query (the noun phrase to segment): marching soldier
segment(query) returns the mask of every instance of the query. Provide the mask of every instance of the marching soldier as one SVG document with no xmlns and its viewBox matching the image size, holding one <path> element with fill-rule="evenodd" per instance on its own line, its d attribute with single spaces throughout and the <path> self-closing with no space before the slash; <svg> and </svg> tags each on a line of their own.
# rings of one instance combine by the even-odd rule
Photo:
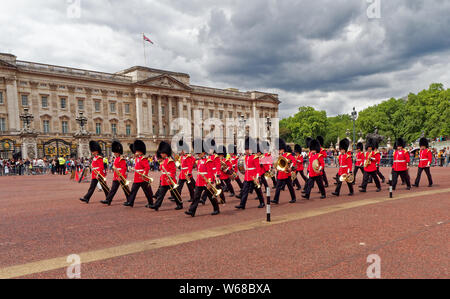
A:
<svg viewBox="0 0 450 299">
<path fill-rule="evenodd" d="M 355 166 L 354 171 L 354 179 L 353 185 L 357 184 L 356 183 L 356 179 L 358 171 L 361 171 L 364 177 L 364 162 L 365 158 L 364 151 L 364 146 L 361 142 L 357 144 L 357 149 Z"/>
<path fill-rule="evenodd" d="M 375 150 L 376 153 L 380 155 L 380 159 L 377 163 L 377 176 L 381 179 L 381 183 L 385 184 L 385 178 L 383 174 L 381 173 L 380 169 L 381 157 L 381 153 L 379 151 L 378 146 Z M 372 179 L 370 179 L 369 182 L 369 184 L 373 183 Z"/>
<path fill-rule="evenodd" d="M 422 173 L 424 170 L 426 174 L 428 179 L 429 184 L 429 188 L 433 186 L 433 182 L 430 170 L 431 165 L 433 157 L 432 153 L 429 149 L 429 143 L 427 138 L 421 138 L 419 143 L 420 145 L 420 156 L 419 154 L 420 159 L 419 164 L 417 177 L 415 182 L 414 187 L 419 187 L 420 182 Z"/>
<path fill-rule="evenodd" d="M 310 195 L 315 183 L 318 185 L 319 190 L 321 194 L 321 199 L 326 199 L 326 191 L 323 182 L 323 172 L 325 165 L 324 157 L 321 151 L 321 145 L 319 141 L 315 140 L 311 140 L 309 143 L 310 155 L 309 164 L 308 168 L 309 178 L 306 184 L 305 194 L 302 197 L 308 200 L 310 199 Z"/>
<path fill-rule="evenodd" d="M 258 208 L 264 208 L 265 206 L 264 199 L 259 181 L 259 172 L 260 164 L 258 155 L 252 153 L 252 145 L 258 146 L 251 138 L 247 138 L 245 142 L 245 178 L 243 188 L 241 194 L 241 201 L 240 205 L 236 206 L 236 209 L 240 209 L 245 210 L 248 197 L 249 193 L 253 190 L 256 191 L 260 204 Z"/>
<path fill-rule="evenodd" d="M 221 162 L 221 166 L 219 174 L 219 177 L 222 183 L 221 187 L 222 191 L 226 185 L 228 192 L 230 192 L 230 197 L 235 197 L 235 192 L 233 187 L 231 183 L 231 180 L 230 175 L 232 175 L 232 172 L 233 166 L 230 160 L 226 158 L 227 154 L 226 147 L 222 145 L 219 149 L 219 155 Z M 222 201 L 226 198 L 222 197 Z"/>
<path fill-rule="evenodd" d="M 157 153 L 157 157 L 163 161 L 160 166 L 160 171 L 163 173 L 160 177 L 160 186 L 157 192 L 157 199 L 154 205 L 151 205 L 150 208 L 156 211 L 161 207 L 164 199 L 169 190 L 171 194 L 175 201 L 178 206 L 174 210 L 179 210 L 183 209 L 183 204 L 180 195 L 177 190 L 176 179 L 176 166 L 175 161 L 171 158 L 172 154 L 172 149 L 170 145 L 165 142 L 161 142 L 158 148 Z"/>
<path fill-rule="evenodd" d="M 181 196 L 184 185 L 187 184 L 188 189 L 190 194 L 190 198 L 189 202 L 192 202 L 194 197 L 195 184 L 195 180 L 192 174 L 196 161 L 195 157 L 190 154 L 186 154 L 185 150 L 187 150 L 184 141 L 180 141 L 178 145 L 181 150 L 180 155 L 180 165 L 181 171 L 179 177 L 179 183 L 178 192 Z"/>
<path fill-rule="evenodd" d="M 112 187 L 106 199 L 100 203 L 110 206 L 120 186 L 120 181 L 118 173 L 120 173 L 125 179 L 127 176 L 127 165 L 126 160 L 121 157 L 123 154 L 123 147 L 120 142 L 114 141 L 112 145 L 112 151 L 115 157 L 113 165 L 113 171 L 114 171 Z"/>
<path fill-rule="evenodd" d="M 266 182 L 266 184 L 262 183 L 268 188 L 268 185 L 267 180 L 265 176 L 267 174 L 271 174 L 271 177 L 273 185 L 273 189 L 277 188 L 276 187 L 276 180 L 274 175 L 272 175 L 273 163 L 273 159 L 270 150 L 270 145 L 268 141 L 262 143 L 261 150 L 264 154 L 260 162 L 261 162 L 263 173 L 265 174 L 260 178 Z"/>
<path fill-rule="evenodd" d="M 297 175 L 293 183 L 294 186 L 297 186 L 297 191 L 300 191 L 302 188 L 298 178 L 298 174 L 300 174 L 306 184 L 307 178 L 304 173 L 304 159 L 302 155 L 302 148 L 300 145 L 296 144 L 294 147 L 295 156 L 296 164 L 296 171 Z"/>
<path fill-rule="evenodd" d="M 95 189 L 99 183 L 99 179 L 102 175 L 106 179 L 106 173 L 103 162 L 102 151 L 101 147 L 99 143 L 92 140 L 89 144 L 90 150 L 93 156 L 92 165 L 91 163 L 92 173 L 91 184 L 89 189 L 86 195 L 79 200 L 88 204 L 91 198 L 95 191 Z M 108 191 L 104 188 L 101 189 L 104 191 L 106 198 L 108 195 Z"/>
<path fill-rule="evenodd" d="M 151 205 L 153 205 L 153 192 L 151 187 L 151 183 L 148 179 L 149 169 L 150 171 L 150 166 L 147 158 L 143 157 L 146 153 L 146 146 L 144 142 L 140 140 L 136 140 L 130 147 L 131 152 L 135 155 L 135 171 L 134 182 L 129 196 L 123 206 L 130 207 L 134 207 L 134 203 L 138 192 L 141 187 L 147 199 L 148 203 L 145 208 L 150 208 Z"/>
<path fill-rule="evenodd" d="M 283 139 L 279 139 L 279 155 L 284 158 L 290 161 L 289 168 L 283 171 L 278 171 L 277 178 L 277 185 L 274 199 L 271 203 L 279 204 L 280 193 L 285 186 L 287 186 L 291 196 L 291 200 L 290 203 L 296 203 L 296 195 L 292 183 L 292 175 L 291 177 L 292 170 L 292 166 L 296 163 L 295 159 L 293 155 L 287 152 L 287 147 L 285 142 Z"/>
<path fill-rule="evenodd" d="M 363 181 L 360 192 L 367 193 L 367 188 L 369 181 L 370 177 L 372 177 L 375 183 L 377 188 L 377 192 L 381 192 L 381 184 L 377 175 L 377 164 L 380 159 L 380 154 L 373 151 L 378 147 L 376 139 L 368 138 L 366 146 L 366 151 L 364 159 L 364 174 Z"/>
<path fill-rule="evenodd" d="M 237 155 L 237 149 L 236 145 L 233 145 L 233 147 L 232 151 L 229 152 L 233 153 L 231 155 L 231 162 L 233 166 L 233 169 L 236 175 L 235 180 L 241 190 L 242 190 L 243 186 L 243 184 L 239 176 L 239 172 L 238 167 L 239 158 Z"/>
<path fill-rule="evenodd" d="M 344 175 L 350 176 L 352 173 L 353 160 L 352 153 L 348 151 L 350 144 L 349 139 L 345 139 L 340 141 L 339 150 L 340 148 L 339 163 L 339 167 L 338 178 Z M 337 181 L 337 186 L 336 191 L 332 194 L 339 197 L 340 196 L 340 192 L 342 185 L 342 183 L 339 178 Z M 349 196 L 354 196 L 353 182 L 346 181 L 349 189 Z"/>
<path fill-rule="evenodd" d="M 324 144 L 324 139 L 322 136 L 318 136 L 317 139 L 317 140 L 320 144 L 321 149 L 320 154 L 324 157 L 324 161 L 327 157 L 327 151 L 323 148 Z M 329 187 L 329 185 L 325 169 L 325 166 L 323 170 L 323 175 L 324 187 L 327 188 Z"/>
<path fill-rule="evenodd" d="M 193 152 L 197 154 L 198 158 L 199 158 L 197 168 L 198 172 L 198 176 L 196 182 L 196 186 L 194 194 L 194 199 L 188 211 L 185 212 L 185 214 L 195 217 L 196 212 L 199 204 L 201 200 L 202 193 L 207 191 L 207 196 L 213 205 L 214 211 L 212 214 L 214 216 L 220 214 L 220 210 L 219 205 L 217 201 L 213 196 L 211 192 L 213 192 L 210 188 L 213 186 L 212 183 L 215 179 L 213 169 L 214 166 L 212 161 L 207 157 L 207 152 L 204 144 L 202 140 L 195 140 L 193 146 Z"/>
<path fill-rule="evenodd" d="M 411 190 L 410 178 L 408 174 L 408 165 L 410 161 L 410 157 L 409 153 L 405 150 L 406 142 L 402 138 L 398 138 L 395 144 L 396 152 L 395 150 L 394 156 L 393 171 L 393 175 L 392 184 L 393 190 L 396 190 L 398 180 L 398 176 L 400 176 L 407 186 L 407 190 Z"/>
</svg>

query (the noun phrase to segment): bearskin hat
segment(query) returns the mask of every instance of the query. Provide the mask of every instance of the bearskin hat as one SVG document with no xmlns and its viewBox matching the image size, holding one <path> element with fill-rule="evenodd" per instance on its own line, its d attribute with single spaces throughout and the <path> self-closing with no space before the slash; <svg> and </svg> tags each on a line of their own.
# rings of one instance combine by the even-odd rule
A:
<svg viewBox="0 0 450 299">
<path fill-rule="evenodd" d="M 250 150 L 250 148 L 253 152 L 258 151 L 258 145 L 256 140 L 250 137 L 246 137 L 245 142 L 245 150 Z"/>
<path fill-rule="evenodd" d="M 189 145 L 185 142 L 184 143 L 184 139 L 180 139 L 176 144 L 177 152 L 182 152 L 182 151 L 186 153 L 189 153 L 190 151 Z"/>
<path fill-rule="evenodd" d="M 129 146 L 130 150 L 134 155 L 136 152 L 134 149 L 134 144 L 130 144 Z"/>
<path fill-rule="evenodd" d="M 279 150 L 283 150 L 286 151 L 287 149 L 287 148 L 286 144 L 284 140 L 280 138 L 278 141 L 279 143 Z"/>
<path fill-rule="evenodd" d="M 95 141 L 90 141 L 89 146 L 91 152 L 98 152 L 100 156 L 101 154 L 102 156 L 102 149 L 99 143 Z"/>
<path fill-rule="evenodd" d="M 318 136 L 317 139 L 317 140 L 320 144 L 321 147 L 325 146 L 324 145 L 324 138 L 322 136 Z"/>
<path fill-rule="evenodd" d="M 406 147 L 406 143 L 403 138 L 398 138 L 395 143 L 395 148 L 401 147 L 404 148 Z"/>
<path fill-rule="evenodd" d="M 305 141 L 306 147 L 306 148 L 310 148 L 309 147 L 310 142 L 313 140 L 311 137 L 307 137 Z"/>
<path fill-rule="evenodd" d="M 222 146 L 218 146 L 217 151 L 218 154 L 220 155 L 227 156 L 227 148 L 225 146 L 221 145 Z"/>
<path fill-rule="evenodd" d="M 360 151 L 364 151 L 364 144 L 360 142 L 357 144 L 357 149 L 362 150 Z"/>
<path fill-rule="evenodd" d="M 427 138 L 421 138 L 419 142 L 419 146 L 421 147 L 423 146 L 427 148 L 429 148 L 429 142 Z"/>
<path fill-rule="evenodd" d="M 310 151 L 316 151 L 318 154 L 321 150 L 321 146 L 319 141 L 314 139 L 310 141 L 309 145 Z"/>
<path fill-rule="evenodd" d="M 291 153 L 293 153 L 292 147 L 289 145 L 287 145 L 286 152 Z"/>
<path fill-rule="evenodd" d="M 144 142 L 140 140 L 136 140 L 133 145 L 133 153 L 140 152 L 144 155 L 146 154 L 146 146 Z"/>
<path fill-rule="evenodd" d="M 203 145 L 205 148 L 207 153 L 213 152 L 216 153 L 217 149 L 216 143 L 214 139 L 208 139 L 204 141 L 204 145 Z"/>
<path fill-rule="evenodd" d="M 378 149 L 378 144 L 376 140 L 372 138 L 369 138 L 366 143 L 366 149 L 367 151 L 370 146 L 374 151 L 377 147 Z"/>
<path fill-rule="evenodd" d="M 295 153 L 302 153 L 302 147 L 300 145 L 296 144 L 295 143 L 294 149 Z"/>
<path fill-rule="evenodd" d="M 123 152 L 123 147 L 121 143 L 117 141 L 114 141 L 112 144 L 112 151 L 113 153 L 117 153 L 121 155 L 122 155 L 124 151 Z"/>
<path fill-rule="evenodd" d="M 157 155 L 159 159 L 163 153 L 170 157 L 172 156 L 172 150 L 171 145 L 164 141 L 160 143 L 157 150 Z"/>
<path fill-rule="evenodd" d="M 350 145 L 350 141 L 346 138 L 342 140 L 341 139 L 339 146 L 340 149 L 343 150 L 348 151 Z"/>
</svg>

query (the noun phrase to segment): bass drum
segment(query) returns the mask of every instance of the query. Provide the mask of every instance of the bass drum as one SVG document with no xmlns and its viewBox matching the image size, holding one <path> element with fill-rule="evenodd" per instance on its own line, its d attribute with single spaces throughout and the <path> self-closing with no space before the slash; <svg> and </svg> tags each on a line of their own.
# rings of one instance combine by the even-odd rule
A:
<svg viewBox="0 0 450 299">
<path fill-rule="evenodd" d="M 237 165 L 238 169 L 241 174 L 245 175 L 246 170 L 245 163 L 245 158 L 244 156 L 242 157 L 238 160 L 238 164 Z"/>
</svg>

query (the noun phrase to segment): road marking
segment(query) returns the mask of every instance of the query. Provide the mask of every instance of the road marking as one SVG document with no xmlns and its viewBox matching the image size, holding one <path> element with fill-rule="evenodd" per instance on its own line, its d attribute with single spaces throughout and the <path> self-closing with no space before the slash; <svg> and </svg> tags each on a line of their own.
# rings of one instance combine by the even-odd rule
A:
<svg viewBox="0 0 450 299">
<path fill-rule="evenodd" d="M 274 217 L 273 222 L 269 223 L 265 221 L 256 221 L 240 223 L 228 226 L 212 228 L 211 229 L 156 239 L 127 244 L 109 248 L 91 251 L 79 254 L 83 264 L 105 260 L 128 255 L 144 252 L 161 248 L 174 246 L 206 239 L 228 235 L 233 233 L 246 231 L 264 227 L 271 226 L 337 212 L 345 210 L 403 199 L 419 197 L 429 195 L 433 195 L 450 192 L 450 188 L 440 190 L 421 192 L 410 194 L 407 193 L 398 195 L 394 199 L 384 198 L 380 198 L 366 199 L 308 210 Z M 8 267 L 0 269 L 0 279 L 7 279 L 20 277 L 60 269 L 69 266 L 67 262 L 67 256 Z"/>
</svg>

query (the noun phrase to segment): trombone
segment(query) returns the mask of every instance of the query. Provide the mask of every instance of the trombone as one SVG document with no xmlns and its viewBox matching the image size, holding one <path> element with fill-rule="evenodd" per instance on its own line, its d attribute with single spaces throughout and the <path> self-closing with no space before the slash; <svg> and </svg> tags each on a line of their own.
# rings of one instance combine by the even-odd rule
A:
<svg viewBox="0 0 450 299">
<path fill-rule="evenodd" d="M 161 164 L 161 172 L 165 175 L 166 175 L 169 180 L 170 184 L 169 183 L 170 190 L 173 194 L 179 204 L 182 204 L 183 202 L 181 198 L 181 196 L 177 190 L 178 186 L 174 181 L 171 176 L 170 173 L 169 174 Z"/>
<path fill-rule="evenodd" d="M 108 185 L 107 184 L 106 179 L 98 170 L 94 169 L 93 170 L 94 174 L 95 172 L 96 177 L 102 188 L 105 192 L 109 194 L 110 193 L 110 189 Z"/>
<path fill-rule="evenodd" d="M 221 195 L 222 191 L 222 190 L 217 189 L 211 182 L 210 180 L 206 178 L 203 174 L 200 174 L 201 177 L 207 182 L 208 190 L 211 194 L 217 201 L 217 198 Z M 223 203 L 222 198 L 220 202 L 222 205 Z"/>
<path fill-rule="evenodd" d="M 122 174 L 116 167 L 113 167 L 114 172 L 118 175 L 119 179 L 119 182 L 127 198 L 131 193 L 131 191 L 129 187 L 130 183 Z"/>
</svg>

